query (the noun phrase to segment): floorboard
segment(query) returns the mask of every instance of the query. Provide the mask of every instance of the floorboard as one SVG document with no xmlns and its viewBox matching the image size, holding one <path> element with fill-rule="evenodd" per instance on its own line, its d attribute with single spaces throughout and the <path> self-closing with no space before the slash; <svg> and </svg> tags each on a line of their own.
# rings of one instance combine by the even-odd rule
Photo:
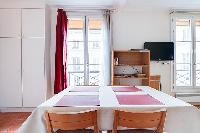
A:
<svg viewBox="0 0 200 133">
<path fill-rule="evenodd" d="M 7 112 L 5 113 L 0 113 L 0 133 L 16 133 L 17 130 L 21 125 L 28 117 L 28 115 L 29 117 L 31 113 L 29 112 Z"/>
</svg>

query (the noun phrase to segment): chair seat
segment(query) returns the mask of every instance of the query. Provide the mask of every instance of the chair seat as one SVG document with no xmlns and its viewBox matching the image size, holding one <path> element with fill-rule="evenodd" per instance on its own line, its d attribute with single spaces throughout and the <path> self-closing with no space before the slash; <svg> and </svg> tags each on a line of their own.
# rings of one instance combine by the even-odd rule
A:
<svg viewBox="0 0 200 133">
<path fill-rule="evenodd" d="M 57 133 L 94 133 L 94 130 L 90 129 L 80 129 L 78 130 L 59 130 L 55 132 Z"/>
<path fill-rule="evenodd" d="M 118 130 L 118 133 L 155 133 L 157 132 L 152 130 L 138 129 L 128 129 L 126 130 Z M 108 131 L 108 133 L 112 133 L 112 131 Z"/>
</svg>

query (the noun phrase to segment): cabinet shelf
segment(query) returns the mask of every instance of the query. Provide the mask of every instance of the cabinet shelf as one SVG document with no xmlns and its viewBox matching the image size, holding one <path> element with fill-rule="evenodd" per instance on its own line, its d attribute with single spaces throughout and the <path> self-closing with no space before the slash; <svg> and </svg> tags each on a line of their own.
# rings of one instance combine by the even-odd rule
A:
<svg viewBox="0 0 200 133">
<path fill-rule="evenodd" d="M 148 77 L 133 77 L 135 76 L 130 77 L 120 76 L 114 76 L 115 79 L 148 79 Z"/>
<path fill-rule="evenodd" d="M 122 85 L 120 84 L 127 85 L 145 85 L 149 86 L 150 80 L 150 51 L 148 50 L 140 50 L 132 51 L 126 50 L 128 51 L 113 51 L 112 54 L 112 85 Z M 144 76 L 140 76 L 138 77 L 133 74 L 138 74 L 137 73 L 146 75 Z M 129 67 L 133 67 L 135 69 L 130 69 Z M 139 82 L 136 80 L 140 80 Z M 119 81 L 122 80 L 122 82 Z M 137 68 L 138 67 L 140 68 Z M 125 73 L 127 74 L 124 74 Z"/>
<path fill-rule="evenodd" d="M 135 64 L 117 64 L 119 65 L 114 65 L 115 67 L 124 66 L 139 67 L 149 67 L 149 65 L 145 65 Z"/>
</svg>

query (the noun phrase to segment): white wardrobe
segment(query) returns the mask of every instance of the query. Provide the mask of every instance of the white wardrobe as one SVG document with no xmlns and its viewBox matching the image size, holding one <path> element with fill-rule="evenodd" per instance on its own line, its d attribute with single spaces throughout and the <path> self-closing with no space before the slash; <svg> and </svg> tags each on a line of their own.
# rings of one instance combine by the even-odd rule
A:
<svg viewBox="0 0 200 133">
<path fill-rule="evenodd" d="M 9 107 L 35 107 L 44 102 L 46 97 L 45 78 L 44 62 L 45 44 L 45 9 L 0 9 L 0 108 Z"/>
</svg>

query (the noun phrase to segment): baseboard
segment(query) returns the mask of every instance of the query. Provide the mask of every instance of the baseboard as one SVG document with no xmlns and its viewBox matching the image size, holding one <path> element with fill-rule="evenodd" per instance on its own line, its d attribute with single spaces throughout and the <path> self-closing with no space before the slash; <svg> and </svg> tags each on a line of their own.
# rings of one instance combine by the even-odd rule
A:
<svg viewBox="0 0 200 133">
<path fill-rule="evenodd" d="M 0 112 L 31 112 L 36 108 L 0 108 Z"/>
</svg>

